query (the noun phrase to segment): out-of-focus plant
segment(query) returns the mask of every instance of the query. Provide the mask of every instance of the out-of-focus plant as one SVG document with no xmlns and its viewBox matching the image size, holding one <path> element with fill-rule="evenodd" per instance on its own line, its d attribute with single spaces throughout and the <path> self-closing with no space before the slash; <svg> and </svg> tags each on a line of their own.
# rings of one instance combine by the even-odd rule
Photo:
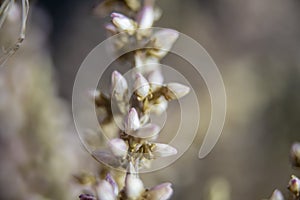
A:
<svg viewBox="0 0 300 200">
<path fill-rule="evenodd" d="M 107 31 L 113 35 L 121 33 L 121 36 L 115 41 L 114 46 L 115 51 L 118 51 L 127 45 L 141 44 L 142 48 L 125 55 L 121 61 L 131 62 L 133 66 L 133 75 L 132 80 L 134 83 L 133 88 L 129 87 L 128 82 L 122 74 L 117 71 L 113 72 L 111 78 L 111 91 L 108 95 L 98 91 L 92 93 L 96 105 L 97 111 L 102 110 L 97 114 L 102 116 L 102 120 L 99 124 L 108 123 L 114 123 L 113 117 L 116 113 L 120 115 L 122 119 L 123 128 L 119 128 L 118 133 L 114 138 L 109 140 L 108 145 L 108 150 L 97 150 L 92 153 L 96 159 L 122 170 L 115 175 L 108 169 L 98 177 L 89 179 L 91 184 L 90 190 L 84 194 L 80 195 L 80 200 L 88 200 L 92 199 L 103 200 L 128 199 L 131 200 L 146 199 L 151 200 L 165 200 L 170 198 L 173 192 L 171 187 L 171 183 L 166 183 L 160 184 L 149 189 L 145 187 L 139 176 L 140 169 L 150 167 L 151 161 L 159 157 L 165 157 L 173 155 L 177 153 L 176 149 L 169 145 L 156 142 L 161 128 L 157 125 L 150 122 L 150 114 L 154 114 L 159 115 L 167 109 L 169 101 L 178 99 L 186 95 L 190 91 L 187 86 L 177 83 L 164 83 L 164 78 L 161 70 L 159 67 L 160 60 L 167 54 L 178 37 L 178 33 L 176 31 L 165 29 L 154 31 L 150 29 L 155 21 L 160 18 L 161 12 L 154 4 L 154 0 L 126 0 L 122 1 L 105 1 L 95 9 L 102 14 L 106 14 L 111 13 L 112 22 L 106 25 Z M 113 112 L 111 108 L 111 102 L 117 103 L 117 111 Z M 132 89 L 134 91 L 131 97 L 129 92 Z"/>
</svg>

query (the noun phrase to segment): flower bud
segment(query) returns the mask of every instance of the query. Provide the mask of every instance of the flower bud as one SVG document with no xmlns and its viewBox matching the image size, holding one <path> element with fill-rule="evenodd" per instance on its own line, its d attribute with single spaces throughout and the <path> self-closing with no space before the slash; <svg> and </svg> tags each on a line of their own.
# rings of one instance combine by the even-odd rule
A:
<svg viewBox="0 0 300 200">
<path fill-rule="evenodd" d="M 271 200 L 284 200 L 283 194 L 278 190 L 276 189 L 273 193 L 270 199 Z"/>
<path fill-rule="evenodd" d="M 153 4 L 153 0 L 145 0 L 144 2 L 144 6 L 138 16 L 138 19 L 137 19 L 139 26 L 139 28 L 144 29 L 150 28 L 152 26 L 154 19 L 154 13 Z"/>
<path fill-rule="evenodd" d="M 110 150 L 114 156 L 118 157 L 123 158 L 127 155 L 128 147 L 124 140 L 123 140 L 119 138 L 115 138 L 115 139 L 110 140 L 108 145 Z"/>
<path fill-rule="evenodd" d="M 153 158 L 164 157 L 171 156 L 177 154 L 177 150 L 173 147 L 169 145 L 160 143 L 155 143 L 153 148 L 151 149 L 153 157 Z"/>
<path fill-rule="evenodd" d="M 144 191 L 144 187 L 143 183 L 136 173 L 135 172 L 134 168 L 131 162 L 129 165 L 129 171 L 126 176 L 125 181 L 125 191 L 128 198 L 128 199 L 133 200 L 135 200 L 139 198 Z"/>
<path fill-rule="evenodd" d="M 116 194 L 115 196 L 114 191 L 112 186 L 108 181 L 104 180 L 102 180 L 96 187 L 98 199 L 101 200 L 115 200 L 116 198 Z"/>
<path fill-rule="evenodd" d="M 118 28 L 123 31 L 125 31 L 129 33 L 127 34 L 133 35 L 135 32 L 137 28 L 137 26 L 135 22 L 131 19 L 127 17 L 126 16 L 119 13 L 115 13 L 115 12 L 111 14 L 113 24 Z"/>
<path fill-rule="evenodd" d="M 300 143 L 294 143 L 291 148 L 290 156 L 292 164 L 294 165 L 292 166 L 299 167 L 300 167 Z"/>
<path fill-rule="evenodd" d="M 292 175 L 288 185 L 288 189 L 295 195 L 298 197 L 299 197 L 300 191 L 300 182 L 299 178 L 295 177 L 297 176 Z"/>
<path fill-rule="evenodd" d="M 150 189 L 147 193 L 147 199 L 156 200 L 166 200 L 170 198 L 172 196 L 173 190 L 171 187 L 171 183 L 165 183 L 158 185 Z"/>
<path fill-rule="evenodd" d="M 125 123 L 125 132 L 127 133 L 131 133 L 133 131 L 137 130 L 140 126 L 140 122 L 138 114 L 135 108 L 131 108 L 127 116 Z"/>
<path fill-rule="evenodd" d="M 122 101 L 128 90 L 128 85 L 126 80 L 118 71 L 114 71 L 112 74 L 112 88 L 113 94 L 117 101 Z"/>
<path fill-rule="evenodd" d="M 142 74 L 138 73 L 136 76 L 135 82 L 134 85 L 134 89 L 136 93 L 141 99 L 142 100 L 148 96 L 150 92 L 150 86 L 148 82 Z"/>
</svg>

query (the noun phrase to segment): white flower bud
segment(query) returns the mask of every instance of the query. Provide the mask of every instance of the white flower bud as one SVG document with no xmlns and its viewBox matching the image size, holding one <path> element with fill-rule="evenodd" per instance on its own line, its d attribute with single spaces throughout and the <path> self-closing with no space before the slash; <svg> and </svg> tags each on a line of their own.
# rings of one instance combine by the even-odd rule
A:
<svg viewBox="0 0 300 200">
<path fill-rule="evenodd" d="M 293 165 L 293 166 L 298 167 L 300 167 L 300 143 L 294 143 L 291 148 L 290 157 L 291 157 L 291 161 Z"/>
<path fill-rule="evenodd" d="M 155 143 L 153 149 L 151 149 L 153 157 L 156 158 L 160 157 L 164 157 L 171 156 L 177 154 L 177 150 L 173 147 L 169 145 L 160 143 Z"/>
<path fill-rule="evenodd" d="M 98 199 L 101 200 L 115 200 L 116 198 L 112 185 L 107 181 L 106 180 L 102 180 L 97 186 L 96 188 L 97 192 Z"/>
<path fill-rule="evenodd" d="M 128 147 L 124 140 L 123 140 L 119 138 L 115 138 L 115 139 L 110 140 L 108 144 L 110 150 L 114 156 L 118 157 L 123 158 L 127 155 Z"/>
<path fill-rule="evenodd" d="M 127 116 L 125 123 L 125 132 L 127 133 L 131 133 L 133 131 L 137 130 L 140 126 L 140 122 L 138 114 L 135 108 L 131 108 Z"/>
<path fill-rule="evenodd" d="M 153 34 L 152 40 L 155 42 L 153 47 L 155 48 L 153 49 L 152 49 L 148 52 L 151 54 L 159 58 L 163 58 L 168 52 L 172 47 L 175 42 L 178 38 L 179 35 L 177 31 L 169 29 L 164 29 L 158 31 Z"/>
<path fill-rule="evenodd" d="M 113 24 L 109 23 L 110 24 L 106 24 L 105 27 L 105 28 L 108 32 L 109 33 L 112 35 L 114 35 L 118 33 L 118 30 L 117 29 Z"/>
<path fill-rule="evenodd" d="M 284 200 L 283 194 L 278 190 L 276 189 L 273 193 L 270 199 L 271 200 Z"/>
<path fill-rule="evenodd" d="M 127 34 L 133 35 L 135 33 L 137 26 L 135 22 L 131 19 L 127 17 L 126 16 L 119 13 L 112 13 L 111 15 L 113 24 L 118 28 L 123 31 L 125 31 L 129 33 Z"/>
<path fill-rule="evenodd" d="M 148 124 L 138 129 L 134 134 L 135 137 L 143 138 L 145 139 L 148 138 L 146 139 L 153 138 L 157 138 L 157 136 L 160 130 L 160 127 L 154 124 Z"/>
<path fill-rule="evenodd" d="M 163 83 L 164 79 L 164 78 L 160 70 L 158 69 L 151 71 L 149 75 L 148 76 L 148 80 L 150 84 L 152 91 L 154 91 L 161 87 Z"/>
<path fill-rule="evenodd" d="M 171 183 L 164 183 L 159 185 L 158 185 L 150 189 L 147 193 L 147 199 L 152 200 L 165 200 L 169 199 L 172 195 L 173 193 L 173 189 L 171 187 Z"/>
<path fill-rule="evenodd" d="M 174 99 L 178 99 L 184 96 L 189 93 L 190 89 L 190 88 L 184 85 L 177 83 L 168 83 L 167 86 L 168 91 L 166 95 L 166 98 L 169 99 L 173 100 Z"/>
<path fill-rule="evenodd" d="M 293 175 L 292 175 L 288 185 L 288 189 L 295 195 L 298 197 L 299 197 L 300 191 L 300 182 L 299 178 Z"/>
<path fill-rule="evenodd" d="M 140 12 L 137 19 L 139 26 L 139 28 L 144 29 L 150 28 L 152 26 L 154 19 L 154 13 L 153 4 L 153 0 L 145 0 L 144 2 L 144 6 Z"/>
<path fill-rule="evenodd" d="M 150 86 L 148 82 L 142 74 L 138 73 L 137 72 L 136 78 L 134 84 L 134 89 L 137 95 L 142 99 L 143 99 L 149 95 L 150 90 Z"/>
<path fill-rule="evenodd" d="M 114 71 L 112 74 L 112 90 L 113 94 L 117 101 L 122 101 L 128 90 L 128 85 L 126 80 L 118 71 Z"/>
<path fill-rule="evenodd" d="M 143 183 L 136 173 L 135 172 L 134 168 L 131 162 L 129 165 L 129 171 L 126 176 L 125 181 L 125 191 L 128 198 L 128 199 L 133 200 L 135 200 L 139 198 L 144 191 L 144 187 Z"/>
</svg>

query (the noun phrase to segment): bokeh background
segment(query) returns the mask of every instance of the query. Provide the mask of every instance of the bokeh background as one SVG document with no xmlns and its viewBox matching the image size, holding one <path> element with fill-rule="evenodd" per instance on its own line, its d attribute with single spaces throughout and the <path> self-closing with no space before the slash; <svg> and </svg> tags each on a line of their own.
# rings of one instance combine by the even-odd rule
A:
<svg viewBox="0 0 300 200">
<path fill-rule="evenodd" d="M 163 181 L 172 181 L 175 192 L 172 199 L 239 200 L 267 199 L 276 187 L 286 193 L 286 186 L 291 174 L 300 175 L 289 163 L 289 150 L 292 143 L 300 140 L 300 25 L 300 2 L 296 0 L 209 0 L 160 0 L 156 3 L 163 9 L 163 16 L 156 26 L 176 29 L 198 41 L 208 52 L 216 63 L 223 77 L 227 94 L 227 118 L 221 138 L 209 156 L 202 160 L 197 159 L 197 155 L 210 119 L 210 101 L 206 86 L 201 77 L 194 77 L 189 65 L 174 55 L 170 55 L 163 60 L 166 65 L 173 66 L 188 78 L 198 94 L 201 113 L 200 129 L 192 146 L 177 162 L 160 171 L 142 175 L 145 184 L 149 187 Z M 67 199 L 76 199 L 83 188 L 72 177 L 81 172 L 95 172 L 99 164 L 85 151 L 76 133 L 72 119 L 71 104 L 72 88 L 76 73 L 86 55 L 107 36 L 102 25 L 110 19 L 96 17 L 91 10 L 101 1 L 90 0 L 37 0 L 31 2 L 26 41 L 21 48 L 0 70 L 0 199 Z M 17 38 L 19 20 L 11 18 L 0 31 L 0 41 L 5 47 Z"/>
</svg>

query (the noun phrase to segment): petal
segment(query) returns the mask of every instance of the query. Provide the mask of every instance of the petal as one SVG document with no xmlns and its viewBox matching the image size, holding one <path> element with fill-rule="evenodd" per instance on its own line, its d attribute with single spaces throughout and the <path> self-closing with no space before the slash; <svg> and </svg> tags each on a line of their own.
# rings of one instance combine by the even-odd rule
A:
<svg viewBox="0 0 300 200">
<path fill-rule="evenodd" d="M 155 70 L 153 70 L 148 76 L 148 80 L 151 86 L 152 91 L 154 91 L 159 88 L 163 86 L 162 85 L 164 80 L 163 74 L 162 76 L 161 70 L 157 69 Z"/>
<path fill-rule="evenodd" d="M 294 143 L 291 148 L 291 150 L 290 155 L 292 164 L 296 167 L 300 167 L 300 143 Z"/>
<path fill-rule="evenodd" d="M 161 58 L 165 56 L 172 47 L 175 42 L 178 38 L 179 34 L 177 31 L 169 29 L 163 29 L 154 33 L 152 39 L 154 42 L 153 49 L 150 50 L 149 53 L 159 58 Z"/>
<path fill-rule="evenodd" d="M 118 101 L 122 101 L 128 90 L 128 85 L 126 80 L 118 71 L 114 71 L 112 74 L 112 91 L 114 96 Z"/>
<path fill-rule="evenodd" d="M 189 93 L 190 89 L 190 88 L 186 86 L 179 83 L 168 83 L 167 86 L 168 91 L 166 95 L 165 93 L 167 99 L 178 99 L 184 96 Z"/>
<path fill-rule="evenodd" d="M 173 147 L 169 145 L 160 143 L 154 143 L 154 147 L 150 150 L 152 150 L 152 155 L 153 153 L 154 158 L 160 157 L 164 157 L 171 156 L 177 154 L 177 150 Z"/>
<path fill-rule="evenodd" d="M 113 178 L 109 172 L 106 176 L 105 180 L 110 183 L 113 188 L 113 189 L 115 196 L 117 196 L 119 191 L 118 190 L 118 186 L 114 179 Z"/>
<path fill-rule="evenodd" d="M 115 200 L 116 198 L 116 194 L 115 196 L 114 191 L 112 186 L 108 181 L 104 180 L 102 180 L 96 187 L 98 199 L 101 200 Z"/>
<path fill-rule="evenodd" d="M 108 144 L 110 150 L 114 156 L 123 158 L 127 155 L 128 147 L 124 140 L 120 139 L 121 138 L 116 138 L 111 140 L 110 140 Z"/>
<path fill-rule="evenodd" d="M 169 199 L 172 195 L 173 193 L 173 189 L 171 187 L 171 183 L 164 183 L 159 185 L 158 185 L 152 188 L 147 192 L 147 196 L 149 200 L 165 200 Z"/>
<path fill-rule="evenodd" d="M 276 189 L 273 193 L 270 199 L 271 200 L 284 200 L 283 194 L 278 190 Z"/>
<path fill-rule="evenodd" d="M 298 197 L 300 193 L 300 182 L 299 178 L 293 175 L 292 175 L 288 185 L 288 189 L 294 194 Z"/>
<path fill-rule="evenodd" d="M 142 99 L 143 99 L 147 96 L 149 95 L 150 90 L 150 86 L 147 80 L 146 79 L 142 74 L 138 73 L 137 73 L 134 85 L 134 89 L 137 95 Z"/>
<path fill-rule="evenodd" d="M 168 102 L 165 98 L 164 96 L 160 96 L 150 107 L 150 112 L 152 112 L 158 115 L 160 115 L 164 112 L 165 112 L 168 106 Z"/>
<path fill-rule="evenodd" d="M 133 134 L 135 137 L 144 138 L 144 139 L 148 138 L 152 138 L 156 136 L 157 136 L 157 135 L 160 131 L 160 127 L 154 124 L 148 124 L 140 128 Z"/>
<path fill-rule="evenodd" d="M 135 108 L 131 108 L 129 112 L 125 121 L 125 132 L 129 134 L 130 133 L 133 131 L 137 130 L 140 126 L 140 122 L 138 114 Z"/>
</svg>

